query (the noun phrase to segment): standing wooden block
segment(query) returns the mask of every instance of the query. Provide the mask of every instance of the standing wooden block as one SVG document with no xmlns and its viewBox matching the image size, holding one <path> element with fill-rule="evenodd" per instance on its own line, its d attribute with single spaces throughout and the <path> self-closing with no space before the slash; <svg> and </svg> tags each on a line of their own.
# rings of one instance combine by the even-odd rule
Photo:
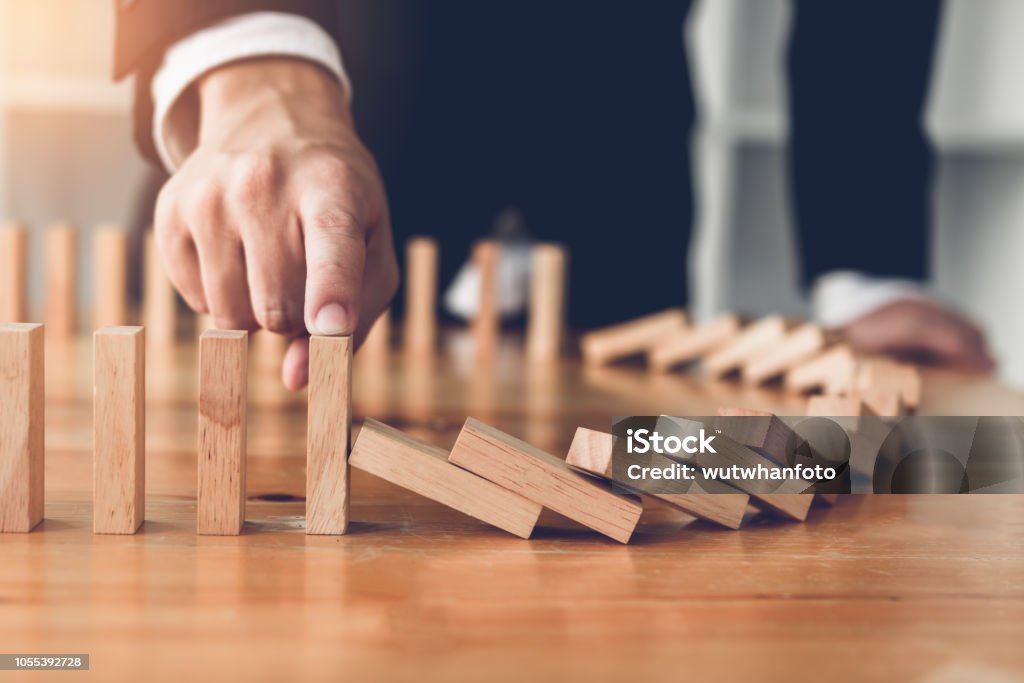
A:
<svg viewBox="0 0 1024 683">
<path fill-rule="evenodd" d="M 655 498 L 689 514 L 732 529 L 739 529 L 749 498 L 747 494 L 736 492 L 724 493 L 729 486 L 706 480 L 704 487 L 692 486 L 691 491 L 699 488 L 714 489 L 718 492 L 688 493 L 649 493 Z M 581 427 L 576 431 L 566 459 L 568 465 L 592 475 L 613 481 L 623 486 L 628 486 L 628 482 L 615 478 L 613 471 L 613 452 L 614 436 L 610 434 Z M 665 467 L 673 464 L 667 456 L 652 455 L 650 465 L 654 467 Z"/>
<path fill-rule="evenodd" d="M 359 350 L 358 357 L 378 360 L 387 357 L 390 349 L 391 327 L 391 316 L 390 311 L 386 309 L 380 314 L 371 327 Z"/>
<path fill-rule="evenodd" d="M 45 321 L 48 338 L 69 339 L 75 335 L 76 329 L 77 307 L 76 303 L 77 291 L 77 242 L 75 229 L 67 224 L 56 224 L 47 230 L 45 241 L 46 279 L 46 300 Z"/>
<path fill-rule="evenodd" d="M 134 534 L 143 523 L 145 500 L 145 355 L 144 330 L 140 327 L 110 327 L 97 330 L 94 339 L 94 532 L 100 534 Z"/>
<path fill-rule="evenodd" d="M 310 341 L 306 481 L 306 534 L 343 535 L 347 532 L 350 499 L 348 460 L 351 425 L 351 383 L 352 339 L 346 336 L 338 337 L 312 336 Z"/>
<path fill-rule="evenodd" d="M 704 369 L 713 376 L 725 375 L 740 367 L 745 361 L 761 353 L 784 338 L 787 328 L 785 320 L 780 316 L 769 316 L 755 322 L 743 329 L 727 345 L 703 358 Z"/>
<path fill-rule="evenodd" d="M 910 409 L 916 409 L 920 404 L 922 389 L 922 379 L 920 373 L 914 366 L 883 359 L 864 360 L 857 369 L 856 388 L 863 392 L 881 392 L 885 391 L 897 393 L 903 405 Z"/>
<path fill-rule="evenodd" d="M 406 249 L 406 285 L 404 344 L 406 351 L 415 354 L 429 354 L 434 352 L 437 342 L 437 314 L 439 251 L 437 241 L 428 237 L 415 237 L 408 241 Z"/>
<path fill-rule="evenodd" d="M 641 515 L 642 505 L 634 499 L 616 495 L 597 481 L 572 471 L 564 461 L 470 417 L 466 422 L 449 456 L 449 461 L 523 497 L 623 543 L 628 542 Z"/>
<path fill-rule="evenodd" d="M 542 510 L 541 506 L 468 471 L 449 463 L 447 451 L 421 442 L 408 435 L 372 419 L 366 419 L 354 444 L 350 458 L 351 466 L 362 470 L 522 538 L 530 537 Z"/>
<path fill-rule="evenodd" d="M 19 224 L 9 224 L 0 229 L 0 323 L 26 322 L 28 317 L 27 306 L 27 230 Z"/>
<path fill-rule="evenodd" d="M 766 348 L 760 353 L 744 361 L 741 371 L 744 381 L 751 384 L 760 384 L 780 376 L 792 367 L 813 357 L 825 347 L 825 334 L 819 326 L 808 323 L 797 328 L 776 343 Z"/>
<path fill-rule="evenodd" d="M 128 240 L 124 231 L 114 227 L 103 226 L 96 229 L 93 236 L 94 284 L 93 323 L 95 328 L 126 325 L 127 320 L 127 274 Z"/>
<path fill-rule="evenodd" d="M 664 311 L 591 332 L 582 336 L 580 342 L 584 362 L 589 365 L 603 365 L 616 360 L 643 353 L 670 335 L 686 329 L 686 314 L 680 309 L 669 309 Z"/>
<path fill-rule="evenodd" d="M 244 524 L 246 497 L 246 441 L 248 333 L 244 331 L 209 330 L 200 339 L 199 376 L 199 423 L 197 509 L 197 530 L 199 534 L 218 535 L 239 535 Z"/>
<path fill-rule="evenodd" d="M 42 325 L 21 323 L 0 324 L 0 438 L 0 532 L 28 532 L 42 520 L 44 505 L 44 334 Z"/>
<path fill-rule="evenodd" d="M 151 343 L 168 344 L 174 341 L 176 334 L 176 324 L 177 310 L 175 290 L 164 270 L 154 235 L 151 231 L 146 233 L 144 242 L 144 318 L 147 340 Z"/>
<path fill-rule="evenodd" d="M 500 312 L 498 302 L 498 273 L 501 255 L 501 245 L 494 241 L 479 241 L 473 246 L 472 259 L 479 273 L 480 279 L 479 305 L 472 323 L 472 330 L 475 351 L 478 356 L 488 357 L 496 351 L 500 329 Z"/>
<path fill-rule="evenodd" d="M 567 255 L 564 246 L 556 244 L 537 244 L 532 250 L 529 314 L 526 336 L 526 353 L 529 359 L 536 361 L 550 361 L 558 359 L 561 351 L 565 317 Z"/>
<path fill-rule="evenodd" d="M 740 318 L 733 314 L 727 314 L 709 322 L 675 332 L 664 338 L 651 348 L 648 353 L 649 366 L 655 371 L 666 372 L 676 367 L 696 360 L 703 355 L 723 345 L 736 336 L 740 329 Z"/>
<path fill-rule="evenodd" d="M 852 385 L 856 363 L 852 350 L 844 344 L 839 344 L 819 355 L 793 367 L 786 374 L 783 382 L 786 389 L 796 392 L 805 392 L 823 388 L 826 394 L 835 394 L 846 390 Z"/>
</svg>

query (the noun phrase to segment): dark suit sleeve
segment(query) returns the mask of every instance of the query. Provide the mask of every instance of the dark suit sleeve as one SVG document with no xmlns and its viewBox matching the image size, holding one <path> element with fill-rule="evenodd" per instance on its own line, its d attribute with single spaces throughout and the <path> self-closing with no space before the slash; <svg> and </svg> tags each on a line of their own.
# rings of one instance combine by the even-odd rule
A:
<svg viewBox="0 0 1024 683">
<path fill-rule="evenodd" d="M 115 0 L 116 18 L 114 56 L 114 79 L 120 79 L 132 73 L 136 74 L 134 109 L 133 113 L 135 141 L 143 155 L 152 160 L 157 159 L 151 135 L 152 103 L 150 97 L 150 82 L 167 48 L 180 39 L 196 31 L 236 15 L 260 11 L 277 11 L 305 16 L 315 21 L 337 39 L 337 27 L 335 3 L 330 0 Z"/>
<path fill-rule="evenodd" d="M 923 108 L 930 78 L 937 26 L 941 7 L 940 0 L 858 0 L 854 2 L 821 2 L 817 0 L 797 0 L 789 56 L 793 207 L 799 235 L 805 286 L 829 270 L 852 269 L 874 276 L 925 279 L 929 272 L 931 152 L 923 130 Z"/>
</svg>

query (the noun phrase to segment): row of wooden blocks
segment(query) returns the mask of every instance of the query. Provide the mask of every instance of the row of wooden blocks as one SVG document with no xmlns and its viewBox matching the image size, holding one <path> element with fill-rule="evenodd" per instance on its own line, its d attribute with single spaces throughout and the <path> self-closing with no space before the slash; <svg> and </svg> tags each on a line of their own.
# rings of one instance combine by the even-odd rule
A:
<svg viewBox="0 0 1024 683">
<path fill-rule="evenodd" d="M 95 534 L 134 534 L 144 521 L 145 502 L 145 328 L 124 326 L 99 329 L 94 335 L 94 440 L 93 523 Z M 228 535 L 240 533 L 245 517 L 246 440 L 248 332 L 208 330 L 200 338 L 197 517 L 199 534 Z M 44 392 L 44 328 L 38 323 L 0 323 L 0 447 L 0 532 L 28 532 L 42 520 L 44 496 L 45 411 Z M 310 341 L 310 373 L 308 407 L 306 502 L 306 534 L 343 534 L 347 530 L 349 501 L 347 460 L 351 423 L 350 377 L 352 350 L 350 337 L 312 337 Z"/>
<path fill-rule="evenodd" d="M 562 245 L 542 243 L 533 247 L 530 303 L 526 339 L 526 352 L 532 360 L 557 359 L 563 346 L 567 255 Z M 406 243 L 404 349 L 418 353 L 432 353 L 437 343 L 439 248 L 435 239 L 415 236 Z M 77 327 L 78 230 L 63 222 L 45 230 L 45 320 L 48 337 L 62 339 L 76 335 Z M 115 227 L 101 226 L 93 231 L 93 329 L 130 324 L 127 284 L 129 245 L 127 232 Z M 0 229 L 0 322 L 30 322 L 27 292 L 29 232 L 21 224 L 11 223 Z M 143 320 L 149 342 L 163 342 L 175 339 L 179 326 L 175 292 L 162 267 L 152 232 L 145 235 L 144 252 Z M 473 246 L 472 259 L 480 274 L 479 308 L 471 326 L 478 355 L 492 354 L 499 339 L 501 317 L 498 296 L 501 243 L 484 239 Z M 368 356 L 390 345 L 391 329 L 390 314 L 380 316 L 365 344 Z"/>
<path fill-rule="evenodd" d="M 581 338 L 581 350 L 584 362 L 591 365 L 601 365 L 636 356 L 644 356 L 652 372 L 667 372 L 698 363 L 707 375 L 718 379 L 736 374 L 745 384 L 760 385 L 780 381 L 784 389 L 800 393 L 822 393 L 810 398 L 810 415 L 860 415 L 864 410 L 879 416 L 897 416 L 917 409 L 921 401 L 922 383 L 919 371 L 911 365 L 878 358 L 858 358 L 846 344 L 834 342 L 822 328 L 812 323 L 792 323 L 781 316 L 769 316 L 745 325 L 738 315 L 728 314 L 702 324 L 690 324 L 684 311 L 672 309 L 585 334 Z"/>
</svg>

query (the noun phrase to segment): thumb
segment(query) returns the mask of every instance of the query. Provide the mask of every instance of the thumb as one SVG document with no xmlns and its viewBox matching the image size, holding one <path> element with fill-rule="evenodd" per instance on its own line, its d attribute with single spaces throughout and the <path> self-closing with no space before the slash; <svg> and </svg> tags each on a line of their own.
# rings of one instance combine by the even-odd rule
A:
<svg viewBox="0 0 1024 683">
<path fill-rule="evenodd" d="M 300 203 L 299 212 L 303 230 L 307 264 L 304 312 L 305 325 L 311 334 L 328 335 L 347 335 L 355 332 L 359 318 L 359 303 L 366 256 L 366 229 L 355 210 L 355 204 L 340 193 L 315 192 L 306 194 Z"/>
</svg>

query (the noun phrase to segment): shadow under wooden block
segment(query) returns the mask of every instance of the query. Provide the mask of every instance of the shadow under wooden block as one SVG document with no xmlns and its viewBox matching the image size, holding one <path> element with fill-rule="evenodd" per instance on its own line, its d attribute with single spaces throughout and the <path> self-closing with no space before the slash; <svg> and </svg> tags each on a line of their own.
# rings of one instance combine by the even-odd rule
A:
<svg viewBox="0 0 1024 683">
<path fill-rule="evenodd" d="M 739 529 L 749 499 L 748 495 L 726 485 L 714 481 L 688 482 L 688 492 L 654 492 L 641 490 L 631 487 L 627 477 L 617 476 L 613 469 L 613 434 L 578 427 L 566 458 L 566 464 L 588 474 L 612 481 L 637 493 L 648 495 L 677 509 L 699 518 L 733 529 Z M 645 456 L 644 466 L 664 468 L 674 463 L 667 457 L 651 453 Z M 685 484 L 673 483 L 679 488 Z"/>
<path fill-rule="evenodd" d="M 542 506 L 582 524 L 622 543 L 628 543 L 644 508 L 634 497 L 620 496 L 610 491 L 608 486 L 570 469 L 564 461 L 529 444 L 474 419 L 468 418 L 449 456 L 449 461 Z"/>
<path fill-rule="evenodd" d="M 353 446 L 349 461 L 352 466 L 522 538 L 530 538 L 541 512 L 541 506 L 448 461 L 448 451 L 422 442 L 398 430 L 372 419 L 366 419 Z"/>
</svg>

